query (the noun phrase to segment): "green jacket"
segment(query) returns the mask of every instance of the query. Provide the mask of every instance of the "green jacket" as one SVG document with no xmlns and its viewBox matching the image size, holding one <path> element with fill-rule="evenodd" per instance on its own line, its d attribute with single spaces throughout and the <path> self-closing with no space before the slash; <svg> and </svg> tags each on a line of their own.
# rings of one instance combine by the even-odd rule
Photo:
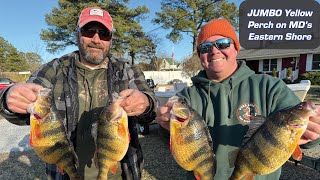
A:
<svg viewBox="0 0 320 180">
<path fill-rule="evenodd" d="M 291 91 L 283 81 L 268 75 L 256 74 L 246 66 L 245 61 L 238 61 L 239 68 L 232 76 L 222 82 L 212 82 L 207 79 L 205 71 L 200 71 L 198 75 L 192 78 L 193 86 L 185 88 L 176 95 L 184 98 L 199 114 L 203 116 L 209 128 L 213 140 L 217 166 L 215 180 L 227 180 L 232 173 L 235 159 L 232 153 L 242 145 L 243 138 L 248 128 L 249 116 L 259 115 L 268 116 L 275 112 L 298 104 L 300 101 L 296 95 Z M 281 168 L 275 172 L 269 175 L 263 176 L 256 176 L 255 179 L 264 180 L 272 180 L 279 179 L 281 172 Z M 188 176 L 192 179 L 193 175 L 189 172 Z M 245 112 L 249 109 L 249 114 Z"/>
</svg>

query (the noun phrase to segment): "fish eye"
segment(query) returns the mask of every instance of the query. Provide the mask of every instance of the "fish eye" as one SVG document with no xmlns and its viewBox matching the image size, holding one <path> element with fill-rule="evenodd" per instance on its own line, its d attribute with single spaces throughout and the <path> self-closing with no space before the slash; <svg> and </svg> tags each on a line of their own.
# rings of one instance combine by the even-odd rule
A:
<svg viewBox="0 0 320 180">
<path fill-rule="evenodd" d="M 302 110 L 303 108 L 303 106 L 302 105 L 298 105 L 297 108 L 298 110 Z"/>
<path fill-rule="evenodd" d="M 188 105 L 185 101 L 181 101 L 181 104 L 186 105 Z"/>
</svg>

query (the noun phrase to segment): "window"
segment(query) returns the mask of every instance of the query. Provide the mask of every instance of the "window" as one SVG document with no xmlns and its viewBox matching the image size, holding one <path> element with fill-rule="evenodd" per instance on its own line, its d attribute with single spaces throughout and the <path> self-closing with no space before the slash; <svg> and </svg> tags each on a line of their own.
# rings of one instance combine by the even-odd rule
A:
<svg viewBox="0 0 320 180">
<path fill-rule="evenodd" d="M 277 59 L 264 59 L 263 62 L 263 71 L 272 71 L 274 67 L 276 70 L 277 68 Z"/>
<path fill-rule="evenodd" d="M 320 54 L 313 54 L 312 66 L 312 70 L 320 70 Z"/>
</svg>

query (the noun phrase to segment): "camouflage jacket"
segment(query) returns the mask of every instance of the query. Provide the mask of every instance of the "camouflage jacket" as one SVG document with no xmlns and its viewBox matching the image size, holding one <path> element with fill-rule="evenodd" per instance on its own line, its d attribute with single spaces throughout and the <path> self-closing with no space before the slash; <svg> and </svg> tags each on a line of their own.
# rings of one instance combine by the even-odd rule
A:
<svg viewBox="0 0 320 180">
<path fill-rule="evenodd" d="M 149 123 L 155 118 L 155 109 L 158 103 L 152 91 L 147 85 L 142 71 L 137 67 L 133 66 L 114 58 L 109 58 L 108 70 L 106 69 L 108 85 L 108 94 L 110 95 L 114 92 L 119 92 L 128 88 L 140 90 L 148 96 L 151 105 L 148 111 L 139 116 L 133 117 L 129 117 L 129 128 L 131 139 L 128 151 L 121 163 L 122 173 L 122 179 L 141 179 L 141 173 L 143 166 L 143 159 L 141 147 L 138 138 L 136 123 L 145 124 Z M 75 60 L 79 60 L 79 52 L 75 51 L 60 58 L 55 59 L 50 62 L 45 64 L 37 71 L 32 74 L 28 81 L 53 89 L 53 96 L 56 108 L 61 116 L 64 117 L 64 123 L 67 129 L 69 140 L 74 143 L 74 134 L 79 114 L 78 87 L 76 73 Z M 29 125 L 29 114 L 15 114 L 7 110 L 5 102 L 5 95 L 9 88 L 0 91 L 0 114 L 11 123 L 19 125 Z M 46 171 L 50 179 L 68 179 L 68 177 L 60 174 L 55 165 L 47 165 Z"/>
</svg>

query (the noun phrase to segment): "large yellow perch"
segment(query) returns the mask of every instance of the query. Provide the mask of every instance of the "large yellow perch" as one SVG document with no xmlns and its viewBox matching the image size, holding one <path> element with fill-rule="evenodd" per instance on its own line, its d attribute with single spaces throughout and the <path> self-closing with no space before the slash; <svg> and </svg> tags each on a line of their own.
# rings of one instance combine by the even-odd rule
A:
<svg viewBox="0 0 320 180">
<path fill-rule="evenodd" d="M 279 112 L 267 118 L 267 121 L 262 117 L 257 117 L 251 121 L 247 135 L 249 139 L 245 140 L 237 156 L 235 163 L 235 168 L 230 180 L 239 180 L 245 177 L 248 179 L 253 179 L 256 174 L 264 175 L 272 173 L 283 165 L 290 157 L 292 155 L 294 159 L 300 160 L 302 156 L 300 146 L 299 148 L 298 142 L 305 131 L 309 120 L 309 116 L 313 113 L 314 105 L 312 102 L 303 102 L 296 106 Z"/>
<path fill-rule="evenodd" d="M 177 96 L 173 96 L 169 101 L 173 102 L 173 106 L 171 111 L 170 128 L 170 144 L 171 152 L 174 158 L 179 165 L 184 169 L 189 171 L 193 171 L 195 177 L 199 180 L 212 180 L 215 174 L 215 170 L 213 146 L 212 140 L 207 126 L 201 116 L 184 102 Z"/>
<path fill-rule="evenodd" d="M 97 158 L 99 170 L 98 179 L 103 179 L 103 180 L 107 179 L 107 175 L 109 170 L 113 173 L 116 173 L 118 161 L 122 160 L 125 155 L 127 151 L 129 146 L 130 138 L 128 127 L 128 118 L 126 113 L 120 104 L 123 99 L 117 96 L 117 94 L 113 94 L 114 101 L 107 107 L 105 109 L 101 115 L 98 122 L 97 148 Z"/>
<path fill-rule="evenodd" d="M 28 110 L 30 114 L 30 123 L 31 127 L 30 136 L 30 144 L 33 149 L 38 156 L 44 161 L 50 164 L 56 164 L 60 170 L 63 175 L 64 171 L 68 174 L 71 179 L 79 179 L 76 168 L 77 160 L 76 155 L 74 151 L 70 146 L 69 142 L 67 139 L 66 131 L 62 120 L 57 118 L 56 114 L 51 106 L 51 90 L 45 88 L 40 91 L 39 96 L 36 102 L 28 107 Z"/>
</svg>

